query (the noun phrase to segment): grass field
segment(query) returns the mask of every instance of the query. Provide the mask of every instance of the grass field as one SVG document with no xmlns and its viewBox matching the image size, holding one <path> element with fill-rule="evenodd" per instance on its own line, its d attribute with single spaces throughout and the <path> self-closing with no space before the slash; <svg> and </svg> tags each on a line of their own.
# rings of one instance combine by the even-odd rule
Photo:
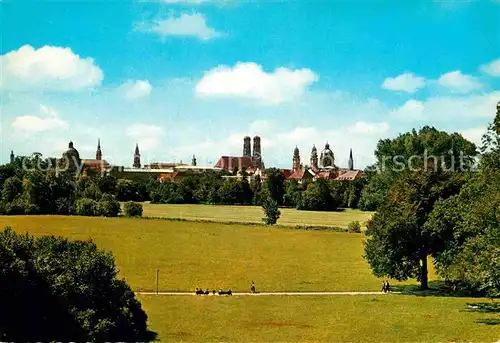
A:
<svg viewBox="0 0 500 343">
<path fill-rule="evenodd" d="M 76 239 L 92 238 L 99 247 L 113 252 L 122 277 L 126 279 L 134 290 L 156 290 L 156 268 L 160 269 L 159 290 L 173 290 L 191 291 L 196 287 L 211 288 L 230 288 L 234 291 L 247 291 L 251 280 L 255 280 L 259 291 L 378 291 L 382 281 L 373 276 L 363 258 L 362 235 L 327 231 L 311 231 L 251 225 L 173 221 L 157 219 L 135 219 L 57 216 L 0 216 L 0 227 L 11 226 L 17 231 L 38 235 L 54 234 Z M 154 296 L 140 295 L 139 299 L 148 314 L 151 329 L 157 332 L 161 341 L 256 341 L 263 342 L 286 341 L 413 342 L 471 341 L 494 342 L 500 338 L 495 327 L 480 322 L 498 315 L 466 312 L 466 303 L 477 299 L 405 296 L 399 295 L 364 296 L 256 296 L 236 297 Z M 436 278 L 431 270 L 430 280 Z"/>
<path fill-rule="evenodd" d="M 214 223 L 182 222 L 154 219 L 146 220 L 140 219 L 53 216 L 17 216 L 13 217 L 0 217 L 0 227 L 11 226 L 18 231 L 39 235 L 55 234 L 76 239 L 93 239 L 99 247 L 112 251 L 122 275 L 130 284 L 134 290 L 156 290 L 156 269 L 160 269 L 159 290 L 190 291 L 197 287 L 210 288 L 230 288 L 234 291 L 247 291 L 252 279 L 256 282 L 258 289 L 269 291 L 378 291 L 382 282 L 372 275 L 363 257 L 362 234 L 287 229 L 256 225 L 241 225 Z"/>
<path fill-rule="evenodd" d="M 500 324 L 500 317 L 494 314 L 471 312 L 467 312 L 467 303 L 486 300 L 462 298 L 424 297 L 393 295 L 382 296 L 336 296 L 232 297 L 200 297 L 140 296 L 141 303 L 149 315 L 151 328 L 157 332 L 161 340 L 171 342 L 177 341 L 198 342 L 370 342 L 497 342 L 500 338 L 500 331 L 497 326 L 489 325 L 481 322 L 490 319 Z"/>
<path fill-rule="evenodd" d="M 151 217 L 178 218 L 193 220 L 204 220 L 224 222 L 235 222 L 262 223 L 263 211 L 261 207 L 257 206 L 235 206 L 213 205 L 169 204 L 157 204 L 143 203 L 143 215 Z M 302 226 L 329 226 L 345 228 L 352 221 L 358 221 L 364 226 L 366 221 L 370 219 L 374 212 L 364 212 L 357 210 L 348 209 L 337 212 L 301 211 L 290 208 L 282 208 L 281 216 L 277 223 L 281 225 Z"/>
</svg>

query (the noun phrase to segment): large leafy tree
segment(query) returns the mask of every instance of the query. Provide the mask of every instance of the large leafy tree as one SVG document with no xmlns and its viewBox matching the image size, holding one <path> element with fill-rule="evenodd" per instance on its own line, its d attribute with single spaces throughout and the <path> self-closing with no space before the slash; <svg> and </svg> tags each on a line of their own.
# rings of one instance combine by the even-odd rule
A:
<svg viewBox="0 0 500 343">
<path fill-rule="evenodd" d="M 434 257 L 443 250 L 442 239 L 426 227 L 426 223 L 437 202 L 458 193 L 465 180 L 464 175 L 457 173 L 439 171 L 416 172 L 407 171 L 390 190 L 387 203 L 383 205 L 368 224 L 366 234 L 368 238 L 365 244 L 365 256 L 369 263 L 374 274 L 378 276 L 387 276 L 400 280 L 405 280 L 409 278 L 417 278 L 420 282 L 423 289 L 428 288 L 428 256 Z"/>
<path fill-rule="evenodd" d="M 98 250 L 95 244 L 89 241 L 70 241 L 63 238 L 50 236 L 39 238 L 17 234 L 9 229 L 0 232 L 0 300 L 2 307 L 0 314 L 0 340 L 5 341 L 150 341 L 153 337 L 146 327 L 147 317 L 140 304 L 127 284 L 122 280 L 117 279 L 117 272 L 112 254 Z"/>
<path fill-rule="evenodd" d="M 443 241 L 444 249 L 436 258 L 438 272 L 455 286 L 466 290 L 487 293 L 492 296 L 500 296 L 500 149 L 500 103 L 498 104 L 496 117 L 483 138 L 481 165 L 478 172 L 472 177 L 458 195 L 440 202 L 433 212 L 427 226 L 438 235 L 444 237 Z"/>
</svg>

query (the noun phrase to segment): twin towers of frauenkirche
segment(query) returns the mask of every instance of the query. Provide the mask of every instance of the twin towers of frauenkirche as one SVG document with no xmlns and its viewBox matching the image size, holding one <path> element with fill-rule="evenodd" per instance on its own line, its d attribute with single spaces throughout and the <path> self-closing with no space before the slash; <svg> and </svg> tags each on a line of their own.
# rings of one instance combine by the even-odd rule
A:
<svg viewBox="0 0 500 343">
<path fill-rule="evenodd" d="M 251 157 L 253 166 L 258 168 L 262 168 L 262 160 L 261 143 L 261 139 L 258 135 L 253 138 L 253 149 L 252 151 L 251 143 L 251 139 L 249 136 L 245 136 L 243 140 L 243 157 Z"/>
</svg>

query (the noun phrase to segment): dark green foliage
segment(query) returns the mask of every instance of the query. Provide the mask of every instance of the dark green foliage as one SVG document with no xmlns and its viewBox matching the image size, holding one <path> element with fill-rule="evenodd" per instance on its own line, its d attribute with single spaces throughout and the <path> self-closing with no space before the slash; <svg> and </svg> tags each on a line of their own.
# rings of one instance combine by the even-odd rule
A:
<svg viewBox="0 0 500 343">
<path fill-rule="evenodd" d="M 98 203 L 98 212 L 100 216 L 111 217 L 115 217 L 119 215 L 121 209 L 120 208 L 120 203 L 110 194 L 104 194 Z"/>
<path fill-rule="evenodd" d="M 116 184 L 116 199 L 119 201 L 145 201 L 149 199 L 147 187 L 147 182 L 136 181 L 121 179 L 119 179 Z"/>
<path fill-rule="evenodd" d="M 297 208 L 301 210 L 320 211 L 332 211 L 337 209 L 341 205 L 342 199 L 341 195 L 334 187 L 332 181 L 325 179 L 318 179 L 318 180 L 308 185 L 306 190 L 302 194 L 301 200 Z"/>
<path fill-rule="evenodd" d="M 13 176 L 11 177 L 10 177 L 4 182 L 2 190 L 2 201 L 7 202 L 11 202 L 18 196 L 22 193 L 23 187 L 22 180 L 20 180 L 17 176 Z"/>
<path fill-rule="evenodd" d="M 285 177 L 282 172 L 278 169 L 272 168 L 268 168 L 270 169 L 266 169 L 266 179 L 265 184 L 267 188 L 267 191 L 270 197 L 277 202 L 278 206 L 283 205 L 285 190 Z"/>
<path fill-rule="evenodd" d="M 96 200 L 85 198 L 81 198 L 76 201 L 76 213 L 77 215 L 86 216 L 99 216 L 100 213 L 99 204 Z"/>
<path fill-rule="evenodd" d="M 409 278 L 417 278 L 421 283 L 422 288 L 427 288 L 427 260 L 428 256 L 436 257 L 443 250 L 442 239 L 436 232 L 432 232 L 425 226 L 437 202 L 457 194 L 465 181 L 462 174 L 442 171 L 434 172 L 412 172 L 408 171 L 400 178 L 390 190 L 387 203 L 382 206 L 368 223 L 366 234 L 369 238 L 365 243 L 365 255 L 375 275 L 380 277 L 387 276 L 400 280 L 405 280 Z"/>
<path fill-rule="evenodd" d="M 436 235 L 443 237 L 442 243 L 443 251 L 435 257 L 438 273 L 457 288 L 469 291 L 477 291 L 487 293 L 491 296 L 500 296 L 500 211 L 500 170 L 488 168 L 470 179 L 457 196 L 441 201 L 434 210 L 427 225 L 428 229 Z"/>
<path fill-rule="evenodd" d="M 0 232 L 0 302 L 2 306 L 0 313 L 0 340 L 8 341 L 151 341 L 155 336 L 146 329 L 147 317 L 140 304 L 127 284 L 122 280 L 118 280 L 113 256 L 109 253 L 98 250 L 95 244 L 90 241 L 69 241 L 64 238 L 49 236 L 38 238 L 20 235 L 9 229 Z"/>
<path fill-rule="evenodd" d="M 128 202 L 124 204 L 124 215 L 127 217 L 141 217 L 143 212 L 143 209 L 141 204 L 133 202 Z"/>
<path fill-rule="evenodd" d="M 261 220 L 267 225 L 272 225 L 276 224 L 281 214 L 276 201 L 270 197 L 268 197 L 263 200 L 263 205 L 262 205 L 264 212 L 265 216 L 266 217 Z"/>
<path fill-rule="evenodd" d="M 296 180 L 286 182 L 286 186 L 284 198 L 284 206 L 291 207 L 297 207 L 301 202 L 302 195 L 303 189 L 302 185 L 297 182 Z"/>
<path fill-rule="evenodd" d="M 456 172 L 470 171 L 474 166 L 474 158 L 477 154 L 476 146 L 457 133 L 449 133 L 425 126 L 417 132 L 416 130 L 400 135 L 394 139 L 379 140 L 375 154 L 377 161 L 374 166 L 367 170 L 368 178 L 368 184 L 362 191 L 359 208 L 363 210 L 377 210 L 386 200 L 390 188 L 401 176 L 403 171 L 407 170 L 411 167 L 413 171 L 435 171 L 443 162 L 448 170 L 452 169 Z M 465 157 L 461 162 L 461 154 Z"/>
<path fill-rule="evenodd" d="M 356 233 L 360 233 L 361 231 L 361 226 L 359 222 L 360 221 L 353 221 L 348 224 L 348 232 Z"/>
</svg>

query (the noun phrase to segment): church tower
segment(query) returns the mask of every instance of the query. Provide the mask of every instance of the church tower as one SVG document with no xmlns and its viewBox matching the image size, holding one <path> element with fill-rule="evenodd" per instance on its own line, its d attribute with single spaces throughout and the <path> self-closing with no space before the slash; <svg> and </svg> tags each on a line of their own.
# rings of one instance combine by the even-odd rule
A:
<svg viewBox="0 0 500 343">
<path fill-rule="evenodd" d="M 98 143 L 96 153 L 96 160 L 102 160 L 102 153 L 100 143 L 100 138 L 98 138 Z"/>
<path fill-rule="evenodd" d="M 136 143 L 136 146 L 134 154 L 134 160 L 133 167 L 135 168 L 139 168 L 141 167 L 140 154 L 139 150 L 138 143 Z"/>
<path fill-rule="evenodd" d="M 255 167 L 260 168 L 262 168 L 262 164 L 261 145 L 261 140 L 259 136 L 255 136 L 253 139 L 253 146 L 252 161 Z"/>
<path fill-rule="evenodd" d="M 197 165 L 197 161 L 195 157 L 195 155 L 193 155 L 191 163 L 192 166 L 196 166 Z"/>
<path fill-rule="evenodd" d="M 11 149 L 10 158 L 10 163 L 13 164 L 15 160 L 15 156 L 12 150 Z"/>
<path fill-rule="evenodd" d="M 351 147 L 350 152 L 349 158 L 348 165 L 349 170 L 354 170 L 354 163 L 352 153 L 352 149 Z"/>
<path fill-rule="evenodd" d="M 314 144 L 311 151 L 310 165 L 313 170 L 318 170 L 318 156 L 317 149 Z"/>
<path fill-rule="evenodd" d="M 294 148 L 293 161 L 293 172 L 294 172 L 301 169 L 300 156 L 298 147 L 296 146 L 295 150 Z"/>
<path fill-rule="evenodd" d="M 245 136 L 244 138 L 243 151 L 243 156 L 246 156 L 251 157 L 251 139 L 249 136 Z"/>
</svg>

